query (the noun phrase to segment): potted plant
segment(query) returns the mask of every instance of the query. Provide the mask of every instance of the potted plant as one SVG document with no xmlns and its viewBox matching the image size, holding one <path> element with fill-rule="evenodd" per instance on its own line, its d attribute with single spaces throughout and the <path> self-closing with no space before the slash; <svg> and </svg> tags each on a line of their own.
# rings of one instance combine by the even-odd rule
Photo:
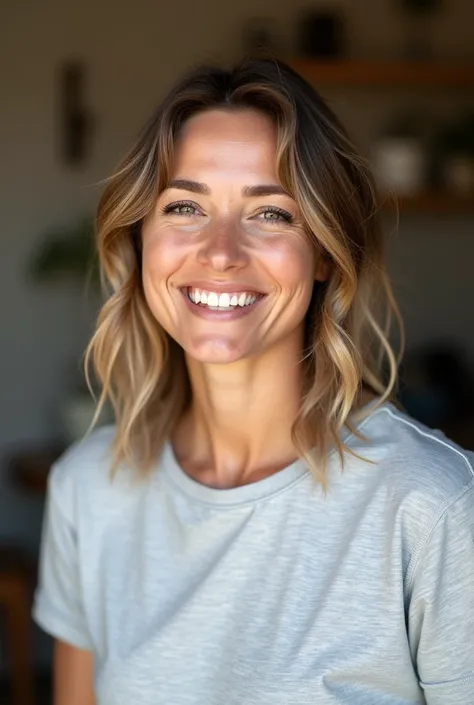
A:
<svg viewBox="0 0 474 705">
<path fill-rule="evenodd" d="M 72 227 L 53 230 L 46 233 L 30 259 L 29 272 L 32 279 L 38 282 L 49 281 L 60 278 L 71 278 L 86 284 L 88 280 L 97 288 L 99 284 L 99 268 L 95 251 L 93 226 L 89 219 L 84 218 Z"/>
<path fill-rule="evenodd" d="M 466 112 L 455 120 L 441 128 L 435 138 L 435 148 L 443 185 L 447 188 L 463 195 L 474 194 L 474 113 Z"/>
</svg>

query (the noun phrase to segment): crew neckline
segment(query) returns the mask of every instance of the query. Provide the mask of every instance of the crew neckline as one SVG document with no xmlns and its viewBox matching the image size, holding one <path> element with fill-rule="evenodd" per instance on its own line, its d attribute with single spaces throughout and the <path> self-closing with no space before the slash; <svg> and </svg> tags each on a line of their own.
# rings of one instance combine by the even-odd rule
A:
<svg viewBox="0 0 474 705">
<path fill-rule="evenodd" d="M 186 473 L 180 465 L 177 459 L 171 442 L 167 441 L 164 446 L 159 461 L 160 470 L 171 484 L 188 496 L 195 499 L 208 504 L 223 506 L 233 506 L 265 499 L 286 489 L 306 476 L 311 474 L 304 460 L 300 458 L 270 476 L 257 481 L 236 487 L 224 489 L 214 488 L 199 482 Z M 360 408 L 357 413 L 362 417 L 353 424 L 354 429 L 359 430 L 372 415 L 369 410 L 377 404 L 377 400 L 373 400 Z M 354 434 L 345 426 L 341 432 L 341 439 L 345 444 Z M 387 406 L 388 401 L 376 408 L 375 412 Z M 329 457 L 334 454 L 335 448 L 330 448 Z"/>
</svg>

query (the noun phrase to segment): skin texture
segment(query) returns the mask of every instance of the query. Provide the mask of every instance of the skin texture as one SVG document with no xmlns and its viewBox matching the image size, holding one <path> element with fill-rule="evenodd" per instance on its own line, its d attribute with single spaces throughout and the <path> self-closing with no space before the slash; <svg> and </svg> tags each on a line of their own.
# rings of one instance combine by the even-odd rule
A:
<svg viewBox="0 0 474 705">
<path fill-rule="evenodd" d="M 54 674 L 53 685 L 53 705 L 95 705 L 95 700 L 93 686 L 93 658 L 90 652 L 82 650 L 59 641 L 55 641 L 53 669 Z"/>
<path fill-rule="evenodd" d="M 142 227 L 144 291 L 151 311 L 161 325 L 184 348 L 193 390 L 193 404 L 172 438 L 176 454 L 185 471 L 205 484 L 223 488 L 237 486 L 263 477 L 293 461 L 297 455 L 289 433 L 299 405 L 299 380 L 304 321 L 315 282 L 328 277 L 328 264 L 310 242 L 295 200 L 281 189 L 276 170 L 276 132 L 269 118 L 253 110 L 230 111 L 212 110 L 193 117 L 185 125 L 177 141 L 175 162 L 169 187 L 158 196 L 157 203 Z M 193 285 L 213 291 L 223 285 L 265 294 L 249 314 L 234 320 L 209 320 L 193 315 L 182 288 Z M 255 193 L 255 187 L 265 186 L 280 193 Z M 202 184 L 199 190 L 182 181 Z M 274 210 L 287 212 L 291 222 Z"/>
<path fill-rule="evenodd" d="M 196 194 L 185 188 L 169 188 L 160 195 L 155 208 L 143 227 L 143 279 L 148 302 L 158 321 L 192 358 L 203 363 L 230 363 L 261 354 L 284 337 L 299 336 L 299 326 L 307 310 L 315 276 L 315 253 L 307 237 L 295 201 L 286 194 L 255 197 L 242 194 L 244 188 L 265 185 L 279 187 L 275 161 L 276 140 L 273 127 L 264 116 L 250 111 L 242 112 L 211 111 L 193 118 L 186 125 L 177 144 L 177 155 L 172 181 L 187 180 L 205 184 L 210 194 Z M 179 288 L 196 281 L 212 284 L 227 284 L 258 291 L 267 295 L 252 314 L 237 321 L 211 323 L 189 315 Z M 266 205 L 280 208 L 293 216 L 294 222 L 288 223 L 278 213 L 264 212 Z M 163 208 L 180 201 L 190 202 L 169 213 L 163 213 Z"/>
</svg>

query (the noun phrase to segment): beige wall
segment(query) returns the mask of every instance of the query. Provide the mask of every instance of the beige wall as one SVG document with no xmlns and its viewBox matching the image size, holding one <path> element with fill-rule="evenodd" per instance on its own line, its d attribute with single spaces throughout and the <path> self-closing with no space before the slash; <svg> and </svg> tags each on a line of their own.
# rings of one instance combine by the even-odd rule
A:
<svg viewBox="0 0 474 705">
<path fill-rule="evenodd" d="M 0 449 L 13 442 L 50 436 L 56 428 L 58 405 L 65 391 L 71 364 L 86 339 L 90 324 L 90 313 L 84 300 L 70 287 L 37 288 L 25 280 L 24 271 L 31 249 L 45 228 L 70 222 L 94 206 L 99 190 L 95 183 L 107 174 L 172 79 L 197 59 L 232 58 L 241 54 L 241 29 L 251 16 L 271 16 L 286 52 L 293 51 L 296 11 L 309 3 L 286 0 L 258 0 L 181 2 L 86 0 L 66 3 L 58 0 L 19 0 L 2 6 L 2 39 L 0 43 L 0 235 L 2 247 L 0 262 L 0 361 Z M 472 270 L 474 259 L 473 223 L 454 219 L 437 219 L 409 217 L 391 248 L 391 266 L 407 319 L 410 343 L 419 343 L 444 334 L 460 342 L 474 358 L 474 331 L 472 325 Z M 86 61 L 89 68 L 87 98 L 98 122 L 91 157 L 85 168 L 75 171 L 65 168 L 58 159 L 55 73 L 60 60 L 76 56 Z M 354 0 L 345 3 L 350 27 L 349 51 L 353 54 L 396 55 L 403 39 L 403 23 L 393 9 L 393 0 Z M 445 0 L 449 11 L 432 25 L 432 34 L 438 50 L 445 55 L 473 54 L 473 20 L 465 21 L 472 0 Z M 36 503 L 16 496 L 5 486 L 0 493 L 0 536 L 10 535 L 36 545 L 40 514 Z M 329 97 L 367 142 L 373 125 L 387 113 L 391 99 L 388 95 L 335 92 Z"/>
</svg>

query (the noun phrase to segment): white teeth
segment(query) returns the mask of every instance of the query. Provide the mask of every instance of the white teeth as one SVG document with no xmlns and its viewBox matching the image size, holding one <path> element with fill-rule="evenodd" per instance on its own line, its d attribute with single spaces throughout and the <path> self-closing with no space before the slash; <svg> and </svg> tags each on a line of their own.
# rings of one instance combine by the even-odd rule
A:
<svg viewBox="0 0 474 705">
<path fill-rule="evenodd" d="M 242 307 L 250 305 L 257 301 L 258 296 L 244 292 L 237 294 L 224 293 L 220 294 L 216 292 L 207 292 L 194 288 L 188 288 L 188 296 L 191 301 L 196 304 L 206 305 L 212 310 L 228 311 L 232 310 L 238 306 Z"/>
<path fill-rule="evenodd" d="M 226 293 L 224 293 L 219 296 L 219 302 L 218 304 L 220 308 L 228 308 L 230 305 L 230 296 Z"/>
</svg>

